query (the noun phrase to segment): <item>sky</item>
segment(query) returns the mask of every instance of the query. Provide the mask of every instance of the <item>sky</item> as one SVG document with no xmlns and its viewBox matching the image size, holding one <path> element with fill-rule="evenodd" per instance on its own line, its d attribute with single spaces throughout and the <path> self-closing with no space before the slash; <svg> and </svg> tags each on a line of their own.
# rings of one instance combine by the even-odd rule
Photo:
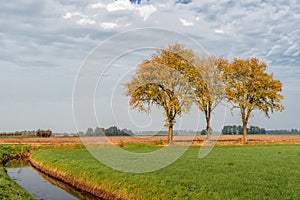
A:
<svg viewBox="0 0 300 200">
<path fill-rule="evenodd" d="M 141 61 L 152 54 L 156 49 L 164 46 L 173 41 L 185 42 L 202 52 L 227 58 L 240 57 L 244 58 L 257 57 L 265 61 L 268 66 L 268 71 L 283 83 L 283 90 L 285 111 L 273 114 L 269 120 L 258 110 L 248 123 L 269 129 L 300 129 L 299 116 L 300 108 L 298 104 L 300 97 L 300 26 L 300 3 L 296 0 L 285 1 L 249 0 L 242 1 L 220 0 L 201 1 L 191 0 L 101 0 L 84 1 L 78 0 L 52 0 L 46 1 L 30 0 L 1 1 L 0 12 L 0 113 L 0 132 L 7 131 L 42 129 L 50 129 L 56 132 L 69 132 L 84 131 L 89 127 L 118 125 L 122 129 L 145 130 L 157 127 L 163 128 L 163 118 L 159 109 L 154 108 L 151 117 L 130 110 L 128 103 L 121 86 L 130 76 Z M 191 114 L 177 120 L 177 129 L 195 129 L 204 127 L 203 116 L 196 110 L 192 110 Z M 215 123 L 221 126 L 225 124 L 240 124 L 240 117 L 237 112 L 220 107 L 215 113 Z M 94 98 L 86 101 L 81 99 L 92 98 L 85 95 L 90 91 Z M 81 100 L 81 104 L 77 106 L 76 102 Z M 110 64 L 108 69 L 103 63 Z M 93 76 L 91 84 L 89 75 Z M 85 112 L 93 107 L 93 117 L 92 110 Z M 85 107 L 85 102 L 90 104 Z"/>
</svg>

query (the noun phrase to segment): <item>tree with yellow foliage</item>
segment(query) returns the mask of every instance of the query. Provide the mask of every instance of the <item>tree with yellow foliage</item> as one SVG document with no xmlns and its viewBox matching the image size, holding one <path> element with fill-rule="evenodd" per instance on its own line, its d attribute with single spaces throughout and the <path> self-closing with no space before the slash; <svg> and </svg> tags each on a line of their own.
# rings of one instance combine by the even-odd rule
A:
<svg viewBox="0 0 300 200">
<path fill-rule="evenodd" d="M 166 125 L 168 128 L 168 139 L 169 143 L 173 143 L 173 126 L 175 123 L 176 116 L 188 111 L 191 105 L 191 101 L 189 97 L 191 96 L 191 91 L 189 83 L 184 75 L 180 70 L 181 69 L 186 68 L 182 66 L 188 66 L 193 58 L 194 53 L 190 50 L 184 49 L 181 45 L 175 44 L 157 51 L 150 60 L 144 60 L 138 67 L 136 72 L 132 78 L 131 81 L 124 84 L 126 88 L 126 95 L 130 97 L 129 103 L 132 108 L 136 108 L 140 111 L 148 113 L 151 111 L 151 106 L 156 105 L 163 108 L 166 119 L 165 127 Z"/>
<path fill-rule="evenodd" d="M 268 118 L 270 113 L 277 111 L 281 111 L 285 108 L 279 103 L 283 100 L 283 96 L 280 92 L 282 91 L 282 84 L 280 81 L 273 78 L 273 74 L 268 74 L 266 71 L 267 67 L 265 63 L 256 58 L 244 59 L 235 58 L 232 62 L 221 66 L 222 76 L 224 83 L 226 86 L 225 90 L 228 101 L 232 103 L 233 108 L 239 108 L 242 120 L 243 128 L 243 143 L 247 143 L 247 124 L 253 110 L 256 109 L 261 110 Z"/>
<path fill-rule="evenodd" d="M 217 106 L 221 103 L 224 98 L 225 94 L 224 89 L 224 85 L 222 81 L 222 77 L 220 71 L 220 66 L 227 62 L 223 58 L 219 58 L 214 56 L 203 56 L 199 57 L 195 63 L 195 67 L 197 71 L 197 73 L 193 75 L 198 77 L 200 73 L 201 82 L 191 82 L 195 97 L 194 101 L 199 110 L 203 112 L 205 116 L 206 124 L 206 129 L 207 139 L 210 140 L 211 132 L 211 119 L 212 113 Z"/>
<path fill-rule="evenodd" d="M 158 63 L 167 64 L 171 68 L 175 69 L 183 75 L 190 86 L 190 98 L 196 105 L 200 111 L 204 113 L 206 121 L 206 132 L 208 140 L 210 140 L 211 130 L 211 125 L 210 127 L 212 113 L 215 108 L 220 104 L 223 99 L 224 95 L 224 86 L 222 82 L 222 78 L 219 69 L 219 65 L 221 65 L 227 60 L 213 56 L 202 56 L 197 55 L 194 51 L 190 49 L 186 49 L 182 44 L 175 43 L 172 47 L 172 51 L 169 51 L 169 49 L 162 49 L 161 54 L 165 58 L 162 62 L 159 56 L 154 58 Z"/>
</svg>

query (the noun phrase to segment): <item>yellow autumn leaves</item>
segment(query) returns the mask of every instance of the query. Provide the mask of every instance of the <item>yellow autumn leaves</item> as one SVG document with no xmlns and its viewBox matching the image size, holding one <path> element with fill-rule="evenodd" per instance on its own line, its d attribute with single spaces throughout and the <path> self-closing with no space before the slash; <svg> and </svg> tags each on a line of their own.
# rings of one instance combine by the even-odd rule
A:
<svg viewBox="0 0 300 200">
<path fill-rule="evenodd" d="M 232 104 L 234 108 L 239 108 L 241 116 L 244 130 L 243 138 L 243 142 L 246 143 L 246 129 L 251 112 L 255 109 L 258 109 L 264 112 L 268 118 L 270 113 L 277 111 L 282 111 L 284 108 L 280 103 L 283 98 L 283 95 L 279 93 L 282 91 L 282 85 L 280 81 L 273 79 L 273 74 L 268 74 L 266 71 L 267 67 L 264 62 L 260 61 L 256 58 L 244 59 L 235 58 L 232 62 L 224 65 L 220 69 L 222 76 L 223 81 L 225 85 L 226 96 L 228 101 Z"/>
<path fill-rule="evenodd" d="M 225 100 L 231 103 L 234 108 L 239 108 L 241 114 L 243 125 L 247 126 L 248 120 L 253 109 L 261 109 L 268 117 L 270 112 L 279 111 L 283 110 L 283 106 L 279 102 L 284 98 L 280 93 L 282 89 L 282 84 L 277 80 L 273 80 L 273 75 L 267 74 L 266 70 L 267 66 L 256 58 L 246 59 L 240 59 L 236 58 L 231 62 L 223 58 L 212 56 L 201 56 L 196 54 L 192 49 L 188 49 L 182 44 L 175 43 L 170 45 L 166 48 L 159 50 L 148 60 L 144 60 L 138 67 L 136 72 L 130 82 L 124 84 L 126 89 L 126 95 L 130 97 L 130 106 L 141 111 L 145 111 L 149 113 L 153 104 L 163 108 L 166 119 L 166 125 L 169 129 L 169 143 L 173 142 L 173 127 L 176 116 L 188 111 L 193 103 L 205 114 L 207 136 L 210 137 L 210 127 L 211 113 L 221 102 Z M 246 143 L 246 133 L 244 133 L 244 140 Z"/>
</svg>

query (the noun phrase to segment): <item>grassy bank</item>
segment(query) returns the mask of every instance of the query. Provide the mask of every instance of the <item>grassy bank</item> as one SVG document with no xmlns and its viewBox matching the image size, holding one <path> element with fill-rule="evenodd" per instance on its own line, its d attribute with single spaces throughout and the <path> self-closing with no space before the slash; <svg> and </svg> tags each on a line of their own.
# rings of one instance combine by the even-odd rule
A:
<svg viewBox="0 0 300 200">
<path fill-rule="evenodd" d="M 203 159 L 198 159 L 199 147 L 192 147 L 179 159 L 171 165 L 158 171 L 144 174 L 135 174 L 119 172 L 109 168 L 100 163 L 96 160 L 84 149 L 70 150 L 39 150 L 33 154 L 33 159 L 49 167 L 58 171 L 66 173 L 97 186 L 107 191 L 128 199 L 297 199 L 300 195 L 300 172 L 299 168 L 300 164 L 300 145 L 275 145 L 271 146 L 225 147 L 215 147 L 211 153 Z M 148 151 L 156 147 L 151 147 L 125 147 L 131 151 Z"/>
<path fill-rule="evenodd" d="M 2 165 L 0 165 L 0 199 L 5 199 L 9 200 L 13 199 L 15 200 L 19 199 L 21 200 L 32 199 L 36 199 L 33 197 L 19 186 L 19 185 L 9 178 L 9 177 L 6 173 Z M 28 147 L 21 145 L 4 145 L 0 144 L 0 160 L 2 160 L 3 156 L 12 154 L 16 153 L 25 152 L 29 150 L 29 147 Z"/>
</svg>

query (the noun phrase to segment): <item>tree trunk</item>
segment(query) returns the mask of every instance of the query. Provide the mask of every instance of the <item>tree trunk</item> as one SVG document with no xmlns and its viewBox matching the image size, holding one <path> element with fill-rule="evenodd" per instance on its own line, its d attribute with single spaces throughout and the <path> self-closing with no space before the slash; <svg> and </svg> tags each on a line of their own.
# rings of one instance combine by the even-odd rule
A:
<svg viewBox="0 0 300 200">
<path fill-rule="evenodd" d="M 247 122 L 243 122 L 243 139 L 242 140 L 243 144 L 246 144 L 247 142 Z"/>
<path fill-rule="evenodd" d="M 206 125 L 207 139 L 209 142 L 211 139 L 211 135 L 210 120 L 210 116 L 206 116 Z"/>
<path fill-rule="evenodd" d="M 172 144 L 173 140 L 173 125 L 169 125 L 168 136 L 168 140 L 169 144 Z"/>
</svg>

